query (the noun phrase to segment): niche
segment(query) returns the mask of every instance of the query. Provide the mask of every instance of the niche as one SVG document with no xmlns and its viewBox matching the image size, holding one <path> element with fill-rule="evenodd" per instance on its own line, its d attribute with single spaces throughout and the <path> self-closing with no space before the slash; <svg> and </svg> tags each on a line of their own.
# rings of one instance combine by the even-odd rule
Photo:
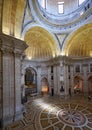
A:
<svg viewBox="0 0 92 130">
<path fill-rule="evenodd" d="M 33 92 L 33 91 L 36 92 L 37 86 L 37 76 L 36 71 L 32 68 L 30 67 L 26 69 L 25 76 L 25 84 L 28 88 L 29 90 Z"/>
</svg>

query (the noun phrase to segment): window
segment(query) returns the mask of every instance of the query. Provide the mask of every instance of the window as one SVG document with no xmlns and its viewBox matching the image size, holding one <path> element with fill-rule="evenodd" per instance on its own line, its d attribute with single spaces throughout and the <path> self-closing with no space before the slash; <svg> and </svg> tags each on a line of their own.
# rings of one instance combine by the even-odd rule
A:
<svg viewBox="0 0 92 130">
<path fill-rule="evenodd" d="M 64 2 L 58 2 L 58 13 L 62 14 L 63 12 L 64 14 L 64 7 L 63 9 L 64 5 Z"/>
<path fill-rule="evenodd" d="M 79 5 L 80 5 L 86 0 L 79 0 Z"/>
<path fill-rule="evenodd" d="M 78 64 L 76 67 L 76 72 L 80 72 L 80 66 Z"/>
<path fill-rule="evenodd" d="M 70 72 L 70 66 L 68 66 L 68 72 Z"/>
<path fill-rule="evenodd" d="M 92 72 L 92 64 L 90 64 L 90 72 Z"/>
<path fill-rule="evenodd" d="M 53 76 L 51 76 L 52 81 L 53 80 Z"/>
<path fill-rule="evenodd" d="M 53 73 L 53 66 L 51 66 L 51 73 Z"/>
<path fill-rule="evenodd" d="M 46 9 L 46 0 L 42 0 L 41 2 L 41 6 L 45 9 Z"/>
</svg>

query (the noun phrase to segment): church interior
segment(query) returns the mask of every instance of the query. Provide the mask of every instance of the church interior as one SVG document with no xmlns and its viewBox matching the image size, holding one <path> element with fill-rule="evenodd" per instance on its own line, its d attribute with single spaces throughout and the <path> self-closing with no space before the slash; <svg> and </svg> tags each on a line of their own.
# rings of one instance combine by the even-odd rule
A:
<svg viewBox="0 0 92 130">
<path fill-rule="evenodd" d="M 0 129 L 3 130 L 92 130 L 92 0 L 0 0 Z"/>
</svg>

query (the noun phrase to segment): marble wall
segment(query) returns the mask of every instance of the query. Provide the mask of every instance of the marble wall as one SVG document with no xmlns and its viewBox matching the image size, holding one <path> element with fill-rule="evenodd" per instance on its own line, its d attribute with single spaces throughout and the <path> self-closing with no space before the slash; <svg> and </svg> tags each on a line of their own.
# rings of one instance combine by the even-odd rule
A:
<svg viewBox="0 0 92 130">
<path fill-rule="evenodd" d="M 26 61 L 23 63 L 25 67 L 23 68 L 24 72 L 25 70 L 29 65 L 35 69 L 37 73 L 37 90 L 40 94 L 41 90 L 41 80 L 44 76 L 45 77 L 48 79 L 49 87 L 49 94 L 51 94 L 51 90 L 53 87 L 54 91 L 54 94 L 59 95 L 67 95 L 65 96 L 69 95 L 69 88 L 71 88 L 71 93 L 74 94 L 74 88 L 75 82 L 74 84 L 74 79 L 76 76 L 80 76 L 83 80 L 82 82 L 83 86 L 81 87 L 83 87 L 83 91 L 81 92 L 86 93 L 88 93 L 88 77 L 92 75 L 92 72 L 88 71 L 91 69 L 89 68 L 92 61 L 92 59 L 91 58 L 85 59 L 72 59 L 71 57 L 71 59 L 67 57 L 61 57 L 59 60 L 59 58 L 47 61 L 41 62 L 42 61 L 34 62 L 30 61 Z M 80 72 L 76 72 L 76 66 L 79 65 L 80 67 Z M 61 85 L 62 86 L 64 87 L 64 91 L 62 92 L 60 92 Z M 53 73 L 51 72 L 51 68 L 53 65 Z M 52 78 L 53 76 L 53 80 Z"/>
</svg>

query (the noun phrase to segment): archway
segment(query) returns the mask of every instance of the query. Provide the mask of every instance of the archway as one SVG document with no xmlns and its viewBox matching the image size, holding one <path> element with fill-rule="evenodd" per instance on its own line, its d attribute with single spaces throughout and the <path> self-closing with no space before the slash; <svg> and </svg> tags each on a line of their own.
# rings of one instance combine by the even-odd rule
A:
<svg viewBox="0 0 92 130">
<path fill-rule="evenodd" d="M 45 95 L 49 93 L 49 87 L 47 78 L 43 77 L 41 81 L 41 91 L 43 95 Z"/>
<path fill-rule="evenodd" d="M 37 92 L 37 76 L 36 72 L 33 68 L 29 67 L 27 69 L 26 67 L 25 78 L 25 84 L 27 87 L 27 93 L 30 93 L 28 94 L 32 93 Z"/>
<path fill-rule="evenodd" d="M 75 76 L 74 79 L 74 93 L 79 93 L 83 92 L 83 80 L 81 76 Z"/>
<path fill-rule="evenodd" d="M 88 79 L 88 93 L 91 94 L 92 94 L 92 74 Z"/>
</svg>

